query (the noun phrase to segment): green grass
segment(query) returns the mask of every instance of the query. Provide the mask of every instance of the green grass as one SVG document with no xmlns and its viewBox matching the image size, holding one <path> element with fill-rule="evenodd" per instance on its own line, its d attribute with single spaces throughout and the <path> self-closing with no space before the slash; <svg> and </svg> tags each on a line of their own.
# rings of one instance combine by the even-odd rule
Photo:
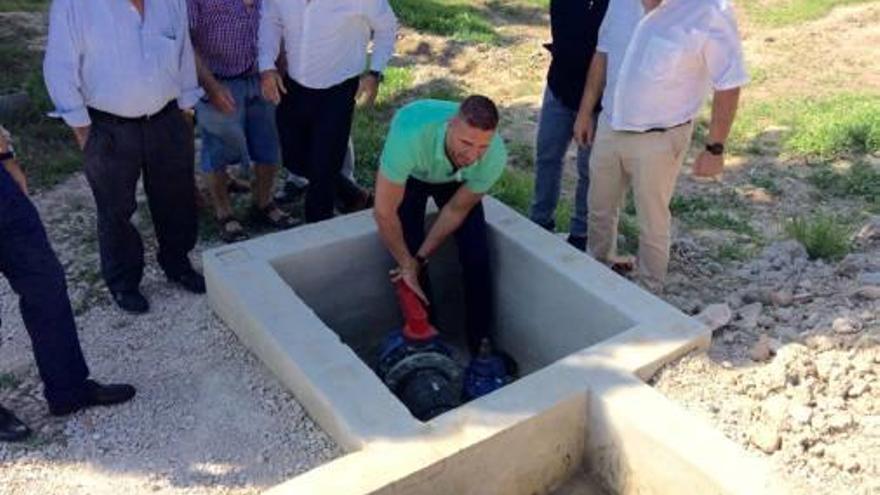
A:
<svg viewBox="0 0 880 495">
<path fill-rule="evenodd" d="M 769 3 L 765 0 L 744 0 L 738 3 L 743 6 L 750 20 L 766 26 L 778 27 L 797 24 L 821 18 L 828 14 L 834 7 L 853 4 L 864 3 L 871 0 L 787 0 Z"/>
<path fill-rule="evenodd" d="M 520 142 L 512 142 L 507 144 L 507 148 L 510 165 L 522 170 L 533 171 L 534 169 L 534 149 L 532 145 Z"/>
<path fill-rule="evenodd" d="M 523 21 L 532 23 L 537 22 L 545 22 L 542 18 L 542 14 L 549 14 L 549 0 L 486 0 L 486 7 L 495 14 L 499 14 L 507 19 L 504 20 Z"/>
<path fill-rule="evenodd" d="M 751 258 L 756 254 L 758 249 L 757 245 L 753 244 L 737 242 L 733 242 L 728 244 L 724 244 L 718 247 L 712 254 L 714 260 L 724 263 L 736 261 L 744 261 Z"/>
<path fill-rule="evenodd" d="M 742 206 L 738 198 L 733 197 L 711 198 L 703 196 L 686 197 L 682 196 L 674 196 L 670 204 L 670 210 L 673 215 L 689 227 L 700 228 L 709 228 L 725 230 L 746 235 L 755 238 L 760 237 L 757 231 L 743 216 Z"/>
<path fill-rule="evenodd" d="M 499 41 L 500 37 L 487 17 L 486 11 L 473 5 L 472 0 L 389 0 L 401 23 L 419 31 L 453 38 L 459 41 L 493 43 Z"/>
<path fill-rule="evenodd" d="M 836 170 L 827 164 L 818 167 L 816 171 L 810 176 L 810 182 L 821 191 L 832 196 L 848 198 L 860 198 L 871 204 L 880 205 L 880 171 L 865 162 L 857 162 L 845 170 Z"/>
<path fill-rule="evenodd" d="M 11 29 L 0 37 L 0 60 L 4 60 L 6 67 L 0 73 L 0 95 L 24 91 L 30 96 L 31 106 L 13 122 L 3 122 L 13 135 L 15 144 L 31 185 L 36 188 L 40 188 L 52 186 L 80 168 L 82 159 L 71 132 L 62 121 L 47 117 L 47 113 L 52 109 L 43 81 L 41 72 L 42 54 L 29 50 L 25 44 L 27 39 L 32 39 L 37 34 L 23 28 Z"/>
<path fill-rule="evenodd" d="M 732 149 L 749 152 L 762 148 L 757 143 L 772 125 L 780 129 L 779 151 L 787 155 L 814 158 L 827 158 L 880 152 L 880 96 L 844 94 L 818 100 L 806 99 L 793 99 L 745 105 L 737 117 L 730 140 Z"/>
<path fill-rule="evenodd" d="M 550 0 L 516 0 L 512 2 L 509 0 L 495 0 L 495 3 L 517 4 L 532 7 L 543 9 L 548 9 L 550 4 Z"/>
<path fill-rule="evenodd" d="M 500 180 L 494 185 L 490 192 L 492 196 L 524 215 L 527 215 L 531 200 L 533 189 L 533 175 L 525 171 L 512 167 L 508 166 Z"/>
<path fill-rule="evenodd" d="M 786 232 L 788 236 L 798 241 L 805 246 L 810 259 L 822 259 L 834 261 L 843 258 L 849 251 L 851 246 L 850 237 L 851 233 L 849 227 L 839 219 L 826 215 L 819 215 L 808 217 L 798 217 L 790 220 L 786 227 Z"/>
<path fill-rule="evenodd" d="M 534 192 L 534 150 L 532 145 L 520 142 L 506 143 L 510 159 L 504 175 L 490 192 L 494 196 L 501 201 L 519 211 L 523 215 L 528 216 Z M 561 197 L 554 214 L 554 220 L 557 232 L 569 232 L 573 213 L 572 199 L 568 197 Z"/>
<path fill-rule="evenodd" d="M 749 180 L 751 184 L 762 189 L 775 196 L 779 196 L 783 194 L 783 191 L 772 175 L 765 174 L 759 175 L 750 175 Z"/>
<path fill-rule="evenodd" d="M 618 224 L 618 234 L 623 237 L 623 243 L 618 245 L 618 251 L 620 254 L 633 255 L 638 251 L 638 242 L 640 231 L 636 216 L 625 213 L 621 213 Z"/>
<path fill-rule="evenodd" d="M 7 389 L 13 389 L 19 386 L 21 382 L 21 380 L 13 374 L 9 373 L 0 373 L 0 390 Z"/>
<path fill-rule="evenodd" d="M 36 11 L 47 10 L 51 0 L 0 0 L 0 12 Z"/>
</svg>

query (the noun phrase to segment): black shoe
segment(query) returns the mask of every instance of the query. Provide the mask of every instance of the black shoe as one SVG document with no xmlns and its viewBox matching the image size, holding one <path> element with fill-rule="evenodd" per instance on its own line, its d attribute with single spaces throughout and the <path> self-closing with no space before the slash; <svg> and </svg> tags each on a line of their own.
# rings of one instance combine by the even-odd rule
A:
<svg viewBox="0 0 880 495">
<path fill-rule="evenodd" d="M 146 298 L 141 294 L 139 290 L 136 289 L 131 291 L 124 291 L 112 292 L 114 302 L 122 309 L 129 313 L 136 314 L 141 314 L 146 313 L 149 309 L 149 304 Z"/>
<path fill-rule="evenodd" d="M 118 404 L 126 402 L 133 398 L 136 392 L 133 386 L 126 384 L 113 384 L 103 385 L 92 380 L 86 380 L 84 384 L 84 395 L 82 403 L 58 405 L 49 404 L 50 413 L 55 416 L 60 416 L 67 415 L 86 408 L 97 406 L 106 406 Z"/>
<path fill-rule="evenodd" d="M 275 202 L 269 202 L 267 205 L 261 208 L 256 205 L 252 205 L 250 211 L 250 221 L 259 226 L 271 228 L 277 230 L 283 230 L 295 227 L 301 224 L 301 220 L 295 219 L 278 207 Z"/>
<path fill-rule="evenodd" d="M 0 442 L 16 442 L 24 440 L 31 434 L 31 430 L 10 411 L 0 406 Z"/>
<path fill-rule="evenodd" d="M 341 202 L 339 209 L 341 213 L 346 214 L 372 208 L 374 204 L 374 197 L 373 193 L 366 189 L 357 186 L 357 192 L 353 197 Z"/>
<path fill-rule="evenodd" d="M 567 239 L 568 243 L 577 249 L 583 252 L 586 252 L 587 238 L 586 236 L 569 235 Z"/>
<path fill-rule="evenodd" d="M 168 275 L 168 279 L 172 282 L 182 287 L 188 291 L 197 294 L 204 294 L 206 291 L 205 281 L 203 276 L 191 268 L 177 275 Z"/>
</svg>

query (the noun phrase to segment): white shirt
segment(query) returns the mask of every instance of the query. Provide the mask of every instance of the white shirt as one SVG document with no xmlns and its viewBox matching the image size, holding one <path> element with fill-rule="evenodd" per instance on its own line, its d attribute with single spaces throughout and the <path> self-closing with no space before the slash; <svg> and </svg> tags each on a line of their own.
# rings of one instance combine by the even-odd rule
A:
<svg viewBox="0 0 880 495">
<path fill-rule="evenodd" d="M 666 128 L 685 123 L 697 115 L 710 89 L 725 90 L 742 86 L 748 82 L 736 20 L 728 0 L 665 0 L 646 16 L 640 0 L 611 0 L 599 34 L 597 50 L 607 54 L 606 85 L 602 100 L 603 116 L 615 131 L 643 131 L 654 128 Z"/>
<path fill-rule="evenodd" d="M 367 65 L 367 46 L 372 36 L 374 44 L 370 64 L 370 70 L 383 71 L 392 55 L 397 29 L 397 20 L 387 0 L 265 0 L 259 32 L 259 71 L 273 69 L 280 50 L 280 43 L 283 36 L 285 44 L 288 74 L 291 78 L 304 86 L 315 89 L 328 88 L 366 71 Z"/>
<path fill-rule="evenodd" d="M 44 77 L 50 96 L 56 107 L 55 116 L 61 116 L 70 127 L 90 125 L 87 106 L 119 116 L 131 118 L 155 114 L 175 98 L 180 108 L 191 108 L 203 94 L 198 84 L 192 48 L 189 35 L 185 0 L 146 0 L 143 19 L 129 0 L 54 0 L 51 8 L 49 32 L 44 65 Z"/>
</svg>

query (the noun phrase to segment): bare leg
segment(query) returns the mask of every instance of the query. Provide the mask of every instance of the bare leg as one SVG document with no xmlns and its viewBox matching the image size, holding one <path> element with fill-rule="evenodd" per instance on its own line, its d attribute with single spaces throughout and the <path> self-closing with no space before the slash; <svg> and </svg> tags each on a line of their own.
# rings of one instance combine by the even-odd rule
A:
<svg viewBox="0 0 880 495">
<path fill-rule="evenodd" d="M 209 185 L 213 204 L 216 218 L 225 218 L 233 215 L 233 213 L 229 195 L 228 186 L 229 177 L 226 170 L 220 171 L 209 173 Z"/>
<path fill-rule="evenodd" d="M 254 187 L 252 188 L 253 200 L 256 206 L 261 209 L 265 208 L 272 199 L 272 195 L 275 177 L 279 168 L 275 165 L 265 164 L 256 164 L 253 168 L 254 174 Z"/>
<path fill-rule="evenodd" d="M 254 185 L 252 189 L 254 217 L 261 223 L 280 229 L 293 227 L 298 223 L 287 214 L 277 207 L 272 200 L 275 177 L 279 166 L 268 164 L 255 164 L 253 168 L 254 174 Z"/>
</svg>

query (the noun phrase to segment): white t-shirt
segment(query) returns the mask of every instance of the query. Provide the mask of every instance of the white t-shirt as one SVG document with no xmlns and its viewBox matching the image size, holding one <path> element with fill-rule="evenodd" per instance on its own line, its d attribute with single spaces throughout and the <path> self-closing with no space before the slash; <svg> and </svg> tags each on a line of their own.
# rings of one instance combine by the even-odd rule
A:
<svg viewBox="0 0 880 495">
<path fill-rule="evenodd" d="M 692 120 L 698 113 L 710 89 L 725 90 L 742 86 L 748 82 L 739 34 L 730 2 L 726 0 L 666 0 L 646 15 L 640 0 L 611 0 L 599 34 L 597 50 L 608 55 L 605 93 L 602 100 L 603 116 L 615 131 L 643 131 L 654 128 L 668 128 Z"/>
</svg>

